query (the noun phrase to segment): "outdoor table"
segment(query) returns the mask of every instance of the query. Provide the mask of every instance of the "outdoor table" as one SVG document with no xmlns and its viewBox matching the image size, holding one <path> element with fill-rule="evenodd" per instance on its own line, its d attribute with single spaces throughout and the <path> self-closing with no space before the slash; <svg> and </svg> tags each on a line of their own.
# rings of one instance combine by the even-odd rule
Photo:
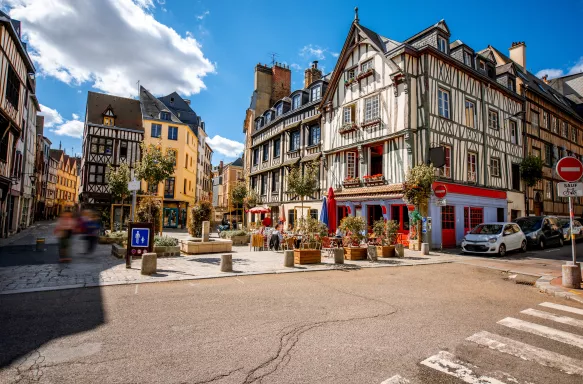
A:
<svg viewBox="0 0 583 384">
<path fill-rule="evenodd" d="M 251 244 L 252 248 L 262 248 L 264 245 L 264 236 L 261 234 L 253 234 L 251 238 Z"/>
</svg>

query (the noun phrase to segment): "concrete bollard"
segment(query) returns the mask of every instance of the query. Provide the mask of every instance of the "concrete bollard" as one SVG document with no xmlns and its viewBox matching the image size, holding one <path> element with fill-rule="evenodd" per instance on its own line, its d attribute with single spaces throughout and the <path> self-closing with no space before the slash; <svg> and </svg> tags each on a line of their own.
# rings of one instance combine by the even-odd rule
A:
<svg viewBox="0 0 583 384">
<path fill-rule="evenodd" d="M 232 260 L 232 255 L 230 254 L 224 254 L 226 255 L 221 255 L 221 261 L 220 268 L 221 272 L 231 272 L 233 271 Z"/>
<path fill-rule="evenodd" d="M 208 221 L 203 221 L 202 226 L 201 234 L 202 240 L 203 242 L 207 242 L 209 241 L 210 229 L 210 222 Z"/>
<path fill-rule="evenodd" d="M 580 263 L 576 263 L 575 265 L 570 264 L 568 265 L 562 265 L 562 286 L 568 288 L 576 289 L 580 289 L 582 280 L 581 269 Z"/>
<path fill-rule="evenodd" d="M 342 248 L 335 248 L 334 250 L 333 248 L 334 259 L 334 263 L 337 264 L 344 264 L 344 249 Z"/>
<path fill-rule="evenodd" d="M 151 275 L 157 272 L 157 254 L 155 253 L 144 253 L 142 255 L 141 274 L 146 275 Z"/>
<path fill-rule="evenodd" d="M 422 243 L 421 246 L 421 251 L 422 255 L 429 255 L 429 244 L 427 243 Z"/>
<path fill-rule="evenodd" d="M 294 267 L 294 251 L 292 250 L 288 250 L 284 251 L 284 267 Z"/>
<path fill-rule="evenodd" d="M 367 257 L 370 262 L 376 262 L 377 260 L 377 251 L 376 246 L 370 245 L 367 248 Z"/>
<path fill-rule="evenodd" d="M 395 247 L 395 256 L 398 258 L 403 258 L 404 256 L 404 248 L 403 244 L 396 244 Z"/>
<path fill-rule="evenodd" d="M 45 244 L 45 238 L 37 238 L 36 241 L 36 251 L 38 252 L 42 251 L 46 251 Z"/>
</svg>

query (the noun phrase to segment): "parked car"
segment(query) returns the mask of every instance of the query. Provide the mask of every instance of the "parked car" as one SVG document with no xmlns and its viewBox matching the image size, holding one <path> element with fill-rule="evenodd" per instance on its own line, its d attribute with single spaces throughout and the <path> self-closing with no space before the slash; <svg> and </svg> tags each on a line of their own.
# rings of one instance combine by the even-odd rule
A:
<svg viewBox="0 0 583 384">
<path fill-rule="evenodd" d="M 492 223 L 483 223 L 477 226 L 463 238 L 461 245 L 463 253 L 474 253 L 497 254 L 504 257 L 508 251 L 517 250 L 525 252 L 527 248 L 527 243 L 525 235 L 517 223 L 497 222 Z"/>
<path fill-rule="evenodd" d="M 562 229 L 564 241 L 567 242 L 571 241 L 570 220 L 568 218 L 561 217 L 559 220 L 559 225 Z M 573 228 L 575 236 L 575 241 L 583 239 L 583 227 L 579 220 L 573 220 Z"/>
<path fill-rule="evenodd" d="M 518 224 L 526 236 L 528 245 L 532 246 L 536 246 L 543 249 L 552 244 L 563 246 L 564 242 L 564 236 L 557 217 L 551 216 L 530 216 L 517 219 L 513 221 Z"/>
</svg>

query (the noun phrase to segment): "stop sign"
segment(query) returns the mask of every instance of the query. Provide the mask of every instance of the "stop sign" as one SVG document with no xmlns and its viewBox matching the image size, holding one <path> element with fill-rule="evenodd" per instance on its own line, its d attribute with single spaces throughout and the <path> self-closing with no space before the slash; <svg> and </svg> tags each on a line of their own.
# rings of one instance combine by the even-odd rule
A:
<svg viewBox="0 0 583 384">
<path fill-rule="evenodd" d="M 558 162 L 556 166 L 556 171 L 559 176 L 564 180 L 568 182 L 575 182 L 579 180 L 583 175 L 583 164 L 579 160 L 574 157 L 562 157 Z"/>
<path fill-rule="evenodd" d="M 437 184 L 439 185 L 435 185 L 433 189 L 435 195 L 438 199 L 442 199 L 446 196 L 447 192 L 447 190 L 446 186 L 442 184 Z"/>
</svg>

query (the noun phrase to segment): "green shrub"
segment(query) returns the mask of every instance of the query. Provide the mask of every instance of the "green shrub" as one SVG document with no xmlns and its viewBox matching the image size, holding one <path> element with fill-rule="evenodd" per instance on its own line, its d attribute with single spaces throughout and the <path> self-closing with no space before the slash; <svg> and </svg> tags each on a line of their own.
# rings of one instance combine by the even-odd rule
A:
<svg viewBox="0 0 583 384">
<path fill-rule="evenodd" d="M 191 213 L 190 220 L 188 224 L 188 228 L 190 235 L 196 237 L 200 237 L 202 233 L 202 223 L 205 221 L 211 221 L 212 213 L 212 204 L 208 201 L 198 201 L 191 209 Z"/>
<path fill-rule="evenodd" d="M 172 246 L 178 246 L 178 239 L 176 238 L 171 237 L 167 236 L 155 236 L 154 241 L 154 245 L 157 246 L 161 246 L 165 247 Z"/>
<path fill-rule="evenodd" d="M 245 236 L 249 233 L 244 230 L 233 230 L 231 231 L 223 231 L 220 233 L 220 237 L 224 239 L 229 239 L 235 236 Z"/>
</svg>

